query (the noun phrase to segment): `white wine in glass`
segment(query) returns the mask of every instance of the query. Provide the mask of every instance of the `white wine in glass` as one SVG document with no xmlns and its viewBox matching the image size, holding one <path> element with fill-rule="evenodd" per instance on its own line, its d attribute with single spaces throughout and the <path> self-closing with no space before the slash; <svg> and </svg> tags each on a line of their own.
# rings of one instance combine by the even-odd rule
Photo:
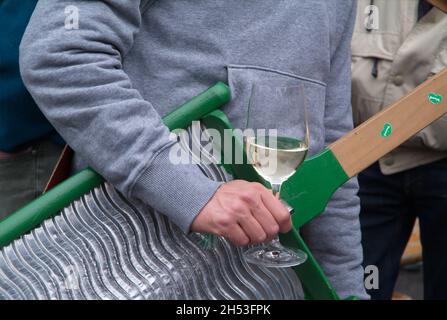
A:
<svg viewBox="0 0 447 320">
<path fill-rule="evenodd" d="M 285 136 L 264 134 L 244 137 L 244 149 L 249 164 L 251 164 L 259 175 L 270 184 L 275 195 L 280 193 L 282 183 L 292 176 L 305 159 L 309 148 L 310 137 L 307 117 L 306 102 L 304 95 L 304 89 L 301 85 L 280 87 L 269 84 L 260 86 L 253 86 L 250 104 L 257 103 L 263 104 L 267 101 L 274 101 L 285 106 L 286 111 L 293 107 L 297 112 L 296 125 L 291 131 L 298 138 Z M 289 267 L 299 265 L 306 261 L 307 255 L 301 250 L 284 247 L 277 238 L 270 242 L 250 248 L 244 252 L 244 257 L 247 262 L 267 267 Z M 289 210 L 290 206 L 283 202 Z M 284 118 L 289 115 L 283 114 Z"/>
<path fill-rule="evenodd" d="M 246 137 L 245 142 L 245 147 L 247 156 L 251 164 L 260 176 L 271 183 L 273 191 L 276 193 L 280 191 L 274 189 L 277 188 L 292 175 L 305 159 L 308 149 L 308 145 L 305 141 L 301 141 L 293 138 L 272 136 L 262 136 L 260 137 Z"/>
</svg>

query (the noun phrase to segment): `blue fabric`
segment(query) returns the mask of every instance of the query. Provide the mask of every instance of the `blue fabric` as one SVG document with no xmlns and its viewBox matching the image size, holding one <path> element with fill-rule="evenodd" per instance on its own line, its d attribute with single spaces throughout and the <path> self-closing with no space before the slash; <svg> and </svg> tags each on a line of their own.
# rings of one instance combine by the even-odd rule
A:
<svg viewBox="0 0 447 320">
<path fill-rule="evenodd" d="M 402 172 L 391 175 L 383 175 L 377 163 L 360 173 L 358 177 L 360 187 L 361 211 L 360 216 L 364 254 L 364 266 L 375 265 L 379 268 L 379 289 L 368 291 L 372 299 L 391 299 L 393 291 L 399 271 L 401 258 L 413 228 L 416 217 L 419 218 L 420 233 L 423 250 L 424 299 L 447 299 L 447 257 L 445 253 L 447 248 L 447 216 L 445 211 L 447 206 L 447 159 L 435 162 Z"/>
<path fill-rule="evenodd" d="M 19 45 L 29 19 L 35 7 L 37 0 L 0 0 L 0 151 L 10 152 L 31 141 L 48 136 L 54 138 L 55 142 L 63 143 L 62 139 L 58 136 L 54 129 L 41 112 L 24 86 L 19 71 Z"/>
</svg>

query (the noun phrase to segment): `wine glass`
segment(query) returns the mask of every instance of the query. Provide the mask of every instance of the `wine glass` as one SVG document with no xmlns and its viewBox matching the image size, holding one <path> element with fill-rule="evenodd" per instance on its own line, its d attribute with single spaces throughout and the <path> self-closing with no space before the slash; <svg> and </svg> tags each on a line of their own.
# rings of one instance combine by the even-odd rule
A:
<svg viewBox="0 0 447 320">
<path fill-rule="evenodd" d="M 253 130 L 253 135 L 244 136 L 244 149 L 248 162 L 263 179 L 270 183 L 274 195 L 280 194 L 282 183 L 292 176 L 305 159 L 308 151 L 310 138 L 307 114 L 306 99 L 304 95 L 304 87 L 300 85 L 277 85 L 273 83 L 253 85 L 250 101 L 249 111 L 252 116 L 254 110 L 272 110 L 272 105 L 275 109 L 268 115 L 267 125 L 271 128 L 260 128 L 262 122 L 258 124 L 249 117 L 248 128 Z M 244 252 L 244 257 L 247 262 L 268 267 L 289 267 L 301 264 L 307 259 L 307 255 L 301 250 L 284 247 L 277 238 L 270 242 L 250 248 Z M 292 208 L 283 202 L 290 212 Z M 252 121 L 253 128 L 249 127 Z"/>
</svg>

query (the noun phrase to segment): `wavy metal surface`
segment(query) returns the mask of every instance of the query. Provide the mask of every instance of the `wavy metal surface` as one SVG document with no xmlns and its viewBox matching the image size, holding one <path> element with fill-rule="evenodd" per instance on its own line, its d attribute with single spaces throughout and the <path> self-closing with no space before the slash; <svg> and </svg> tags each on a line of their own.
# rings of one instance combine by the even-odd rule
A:
<svg viewBox="0 0 447 320">
<path fill-rule="evenodd" d="M 242 248 L 236 248 L 224 239 L 217 239 L 216 245 L 206 250 L 201 244 L 202 236 L 198 234 L 185 235 L 163 215 L 135 200 L 128 201 L 109 184 L 103 184 L 66 208 L 57 216 L 44 222 L 41 226 L 1 250 L 0 257 L 0 299 L 302 299 L 302 290 L 299 281 L 292 269 L 269 269 L 247 264 L 242 260 Z M 230 179 L 220 167 L 213 165 L 199 165 L 205 175 L 215 180 L 224 181 Z"/>
</svg>

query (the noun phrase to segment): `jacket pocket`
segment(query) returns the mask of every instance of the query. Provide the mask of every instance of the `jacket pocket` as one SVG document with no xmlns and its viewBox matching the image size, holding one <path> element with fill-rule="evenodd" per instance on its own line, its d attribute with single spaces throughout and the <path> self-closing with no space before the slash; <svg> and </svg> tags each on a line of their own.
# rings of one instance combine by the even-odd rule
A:
<svg viewBox="0 0 447 320">
<path fill-rule="evenodd" d="M 311 136 L 311 146 L 310 153 L 314 150 L 321 148 L 324 144 L 324 116 L 325 104 L 326 84 L 320 81 L 299 76 L 291 73 L 264 67 L 243 65 L 228 65 L 228 81 L 232 95 L 232 100 L 224 109 L 235 128 L 242 129 L 277 129 L 278 135 L 291 136 L 299 136 L 302 131 L 298 128 L 302 123 L 298 109 L 287 107 L 279 101 L 269 101 L 268 110 L 265 104 L 260 105 L 254 104 L 250 104 L 250 99 L 253 84 L 261 82 L 264 84 L 270 82 L 275 85 L 281 85 L 290 86 L 302 84 L 307 105 L 308 119 Z M 300 107 L 297 101 L 296 108 Z"/>
</svg>

